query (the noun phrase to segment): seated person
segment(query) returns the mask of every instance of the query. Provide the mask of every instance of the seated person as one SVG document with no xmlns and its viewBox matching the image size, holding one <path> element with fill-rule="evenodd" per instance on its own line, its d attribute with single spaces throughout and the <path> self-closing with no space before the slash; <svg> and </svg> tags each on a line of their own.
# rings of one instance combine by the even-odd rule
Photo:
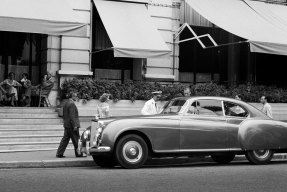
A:
<svg viewBox="0 0 287 192">
<path fill-rule="evenodd" d="M 199 105 L 201 104 L 197 101 L 193 102 L 189 108 L 187 113 L 194 114 L 199 114 L 199 111 L 197 107 L 201 106 Z"/>
<path fill-rule="evenodd" d="M 39 98 L 40 94 L 41 91 L 41 95 L 49 93 L 53 87 L 54 83 L 53 79 L 50 73 L 46 73 L 48 74 L 46 76 L 45 74 L 41 81 L 41 84 L 34 86 L 32 86 L 31 91 L 32 102 L 32 106 L 37 106 L 39 102 Z"/>
<path fill-rule="evenodd" d="M 46 73 L 48 74 L 43 77 L 43 78 L 40 86 L 42 90 L 51 90 L 52 86 L 53 88 L 54 82 L 52 76 L 50 73 Z"/>
<path fill-rule="evenodd" d="M 0 86 L 0 106 L 4 106 L 5 95 L 6 91 Z"/>
<path fill-rule="evenodd" d="M 28 78 L 28 74 L 27 73 L 23 73 L 22 76 L 21 82 L 22 86 L 22 102 L 24 106 L 30 106 L 31 98 L 31 89 L 32 87 L 31 82 Z"/>
<path fill-rule="evenodd" d="M 2 82 L 0 83 L 1 91 L 5 94 L 5 98 L 4 99 L 9 105 L 14 106 L 18 103 L 16 103 L 18 100 L 18 92 L 16 88 L 17 86 L 21 87 L 22 85 L 15 80 L 15 74 L 12 72 L 11 71 L 8 75 L 8 79 L 6 79 Z M 5 86 L 6 86 L 6 90 L 2 87 Z"/>
</svg>

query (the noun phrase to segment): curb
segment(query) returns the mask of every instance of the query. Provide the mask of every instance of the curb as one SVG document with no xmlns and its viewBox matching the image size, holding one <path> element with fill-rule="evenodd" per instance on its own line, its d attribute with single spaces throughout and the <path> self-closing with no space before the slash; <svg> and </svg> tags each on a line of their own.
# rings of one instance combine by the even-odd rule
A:
<svg viewBox="0 0 287 192">
<path fill-rule="evenodd" d="M 0 169 L 6 169 L 25 168 L 47 168 L 66 167 L 87 167 L 96 166 L 96 165 L 93 160 L 76 160 L 78 161 L 72 160 L 41 160 L 37 161 L 14 161 L 4 162 L 0 162 Z"/>
<path fill-rule="evenodd" d="M 47 168 L 68 167 L 95 167 L 97 166 L 94 162 L 93 160 L 41 160 L 37 161 L 12 161 L 0 162 L 0 169 L 6 169 L 27 168 Z M 188 157 L 171 158 L 149 159 L 145 165 L 147 166 L 172 165 L 186 164 L 204 162 L 213 162 L 213 161 L 209 156 L 207 157 L 194 157 L 186 158 Z M 287 160 L 287 154 L 276 154 L 273 156 L 273 160 Z M 246 157 L 243 155 L 237 155 L 233 161 L 247 161 Z"/>
</svg>

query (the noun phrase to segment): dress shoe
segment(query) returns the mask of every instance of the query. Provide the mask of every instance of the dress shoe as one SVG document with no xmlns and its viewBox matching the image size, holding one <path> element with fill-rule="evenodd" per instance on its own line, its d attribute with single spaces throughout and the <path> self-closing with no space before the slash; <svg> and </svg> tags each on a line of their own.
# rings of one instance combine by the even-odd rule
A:
<svg viewBox="0 0 287 192">
<path fill-rule="evenodd" d="M 63 155 L 56 155 L 57 158 L 65 158 L 65 156 Z"/>
</svg>

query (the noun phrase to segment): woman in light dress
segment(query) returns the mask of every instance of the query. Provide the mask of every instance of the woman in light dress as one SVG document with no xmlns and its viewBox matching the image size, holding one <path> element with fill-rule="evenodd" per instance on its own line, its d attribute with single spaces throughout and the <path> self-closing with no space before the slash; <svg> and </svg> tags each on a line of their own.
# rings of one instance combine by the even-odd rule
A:
<svg viewBox="0 0 287 192">
<path fill-rule="evenodd" d="M 110 117 L 109 110 L 109 106 L 108 102 L 109 100 L 110 94 L 104 93 L 104 94 L 100 96 L 99 100 L 100 102 L 97 106 L 97 110 L 99 118 L 105 118 Z"/>
<path fill-rule="evenodd" d="M 6 79 L 2 82 L 0 84 L 1 90 L 5 90 L 3 91 L 6 96 L 6 98 L 5 100 L 10 103 L 11 106 L 15 106 L 17 101 L 18 101 L 18 92 L 16 87 L 18 86 L 21 87 L 22 85 L 18 82 L 15 79 L 15 74 L 12 72 L 11 71 L 8 75 L 8 79 Z M 6 85 L 6 89 L 5 89 L 1 86 Z"/>
</svg>

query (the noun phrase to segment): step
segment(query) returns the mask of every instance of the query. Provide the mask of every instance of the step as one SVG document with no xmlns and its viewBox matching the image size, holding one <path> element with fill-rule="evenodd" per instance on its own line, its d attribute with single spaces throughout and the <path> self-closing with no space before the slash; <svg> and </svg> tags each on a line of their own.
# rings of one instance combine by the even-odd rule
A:
<svg viewBox="0 0 287 192">
<path fill-rule="evenodd" d="M 0 125 L 0 130 L 4 130 L 3 131 L 7 129 L 10 130 L 32 130 L 43 129 L 41 130 L 50 129 L 64 129 L 63 126 L 63 124 L 40 124 L 24 125 L 15 125 L 11 124 L 9 125 Z M 83 129 L 88 127 L 92 124 L 89 122 L 81 122 L 81 128 Z"/>
<path fill-rule="evenodd" d="M 56 110 L 56 108 L 50 108 L 34 107 L 0 107 L 0 113 L 13 113 L 17 112 L 26 113 L 57 113 Z"/>
<path fill-rule="evenodd" d="M 60 142 L 61 138 L 62 138 L 63 134 L 59 135 L 54 134 L 50 134 L 48 135 L 20 135 L 22 136 L 17 135 L 1 136 L 0 137 L 0 142 L 1 144 L 6 143 L 10 143 L 27 142 Z"/>
<path fill-rule="evenodd" d="M 3 125 L 16 125 L 20 124 L 24 125 L 39 124 L 39 125 L 46 124 L 50 124 L 48 125 L 55 124 L 61 124 L 63 122 L 62 119 L 58 118 L 54 118 L 40 119 L 14 119 L 8 118 L 6 119 L 0 119 L 0 128 L 2 124 Z"/>
<path fill-rule="evenodd" d="M 29 151 L 33 151 L 48 150 L 56 150 L 58 147 L 60 143 L 60 141 L 56 141 L 58 142 L 42 143 L 35 144 L 31 143 L 23 143 L 13 144 L 1 145 L 0 143 L 0 153 L 9 152 Z M 73 145 L 71 141 L 70 140 L 68 147 L 67 145 L 67 149 L 73 149 Z"/>
<path fill-rule="evenodd" d="M 51 118 L 59 118 L 57 113 L 38 113 L 40 114 L 33 113 L 22 113 L 24 114 L 18 113 L 0 113 L 0 119 L 6 119 L 4 118 L 13 119 L 34 119 Z"/>
<path fill-rule="evenodd" d="M 56 135 L 63 136 L 64 130 L 63 128 L 57 128 L 55 129 L 29 129 L 9 129 L 0 129 L 0 137 L 8 136 L 12 136 L 16 137 L 17 136 L 21 138 L 22 135 Z M 84 128 L 80 128 L 79 130 L 80 134 L 84 131 Z"/>
<path fill-rule="evenodd" d="M 21 152 L 38 151 L 49 151 L 53 150 L 53 151 L 57 150 L 59 146 L 59 142 L 54 144 L 38 145 L 17 145 L 1 146 L 0 144 L 0 153 L 6 153 Z M 70 142 L 66 149 L 67 150 L 73 150 L 74 148 L 72 142 Z"/>
<path fill-rule="evenodd" d="M 32 130 L 43 129 L 41 130 L 50 129 L 63 129 L 63 124 L 43 124 L 45 125 L 41 124 L 29 124 L 31 125 L 27 124 L 28 125 L 21 124 L 13 125 L 15 124 L 1 125 L 0 123 L 0 129 L 2 130 L 6 130 L 6 129 L 10 130 L 14 129 L 15 130 L 19 129 L 20 130 Z"/>
</svg>

